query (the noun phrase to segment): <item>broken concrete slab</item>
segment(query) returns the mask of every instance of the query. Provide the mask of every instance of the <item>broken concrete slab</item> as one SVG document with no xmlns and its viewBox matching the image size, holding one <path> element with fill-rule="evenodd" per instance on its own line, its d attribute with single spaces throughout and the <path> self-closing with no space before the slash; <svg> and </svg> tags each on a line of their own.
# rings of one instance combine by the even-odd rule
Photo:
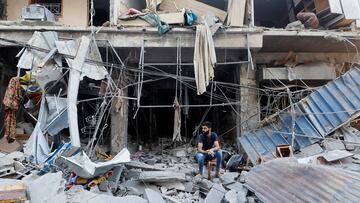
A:
<svg viewBox="0 0 360 203">
<path fill-rule="evenodd" d="M 24 155 L 25 154 L 19 151 L 14 151 L 16 152 L 11 152 L 11 153 L 6 155 L 5 158 L 7 158 L 13 160 L 19 161 L 23 161 L 25 157 Z"/>
<path fill-rule="evenodd" d="M 186 179 L 185 173 L 181 173 L 169 171 L 144 171 L 140 173 L 139 180 L 143 181 L 144 182 L 164 182 L 181 181 L 185 181 Z"/>
<path fill-rule="evenodd" d="M 120 203 L 118 202 L 125 203 L 146 203 L 148 202 L 144 199 L 137 196 L 134 196 L 130 195 L 122 197 L 118 197 L 107 195 L 94 193 L 83 189 L 81 186 L 75 186 L 70 189 L 70 190 L 66 192 L 67 198 L 66 202 L 90 203 L 97 203 L 101 202 L 112 203 Z"/>
<path fill-rule="evenodd" d="M 64 191 L 65 189 L 65 185 L 66 181 L 62 177 L 62 172 L 59 172 L 55 173 L 49 173 L 44 175 L 33 181 L 29 183 L 28 191 L 30 196 L 31 202 L 43 203 L 47 202 L 58 203 L 65 202 L 67 201 L 66 196 Z"/>
<path fill-rule="evenodd" d="M 222 183 L 225 185 L 226 185 L 236 182 L 236 180 L 239 176 L 240 174 L 236 172 L 228 172 L 224 173 L 221 177 L 222 181 L 223 179 Z"/>
<path fill-rule="evenodd" d="M 185 191 L 185 187 L 183 183 L 179 182 L 161 182 L 157 183 L 154 183 L 159 186 L 163 186 L 167 188 L 169 190 L 174 189 L 178 190 Z"/>
<path fill-rule="evenodd" d="M 221 186 L 223 185 L 218 184 L 214 184 L 212 188 L 207 195 L 204 201 L 204 203 L 217 203 L 221 202 L 226 192 L 226 190 Z"/>
<path fill-rule="evenodd" d="M 299 153 L 294 156 L 299 157 L 307 157 L 319 154 L 323 152 L 324 151 L 319 144 L 315 143 L 315 144 L 302 148 L 300 153 Z"/>
<path fill-rule="evenodd" d="M 125 166 L 129 169 L 134 169 L 132 168 L 139 169 L 146 171 L 164 171 L 165 169 L 158 167 L 155 166 L 157 165 L 152 166 L 141 162 L 134 161 L 130 161 L 130 162 L 125 163 Z"/>
<path fill-rule="evenodd" d="M 247 188 L 243 186 L 244 185 L 238 182 L 235 182 L 235 183 L 228 185 L 225 186 L 226 188 L 230 190 L 234 190 L 239 193 L 240 191 L 240 193 L 244 193 L 247 194 L 248 190 Z"/>
<path fill-rule="evenodd" d="M 350 157 L 354 156 L 353 155 L 353 154 L 347 151 L 343 150 L 332 150 L 334 151 L 330 151 L 322 154 L 320 157 L 323 157 L 327 162 L 331 162 L 344 159 Z"/>
<path fill-rule="evenodd" d="M 145 189 L 145 193 L 144 195 L 145 199 L 147 199 L 149 203 L 165 203 L 164 199 L 162 198 L 161 194 L 151 189 L 147 189 L 149 188 Z"/>
<path fill-rule="evenodd" d="M 225 194 L 224 201 L 227 203 L 238 203 L 237 196 L 237 192 L 235 190 L 231 190 L 229 191 Z"/>
<path fill-rule="evenodd" d="M 194 185 L 193 182 L 185 182 L 184 185 L 185 189 L 183 190 L 186 192 L 192 192 L 193 190 Z"/>
<path fill-rule="evenodd" d="M 332 151 L 333 150 L 345 150 L 345 147 L 342 141 L 337 139 L 325 139 L 323 143 L 324 146 L 326 150 Z"/>
</svg>

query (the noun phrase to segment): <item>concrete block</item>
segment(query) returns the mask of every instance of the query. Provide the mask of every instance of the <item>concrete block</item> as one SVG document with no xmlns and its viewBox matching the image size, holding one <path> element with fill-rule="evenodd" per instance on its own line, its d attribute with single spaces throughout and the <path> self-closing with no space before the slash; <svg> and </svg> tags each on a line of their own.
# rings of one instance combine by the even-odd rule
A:
<svg viewBox="0 0 360 203">
<path fill-rule="evenodd" d="M 49 173 L 42 176 L 35 180 L 29 184 L 28 191 L 30 195 L 31 202 L 35 202 L 42 203 L 47 202 L 56 203 L 67 202 L 66 196 L 64 190 L 66 181 L 62 177 L 62 173 L 60 172 L 56 172 L 58 173 Z"/>
<path fill-rule="evenodd" d="M 212 188 L 207 195 L 204 201 L 204 203 L 217 203 L 221 202 L 226 192 L 222 185 L 218 184 L 214 184 Z"/>
<path fill-rule="evenodd" d="M 162 198 L 161 194 L 151 189 L 145 189 L 145 193 L 144 195 L 145 199 L 147 199 L 149 203 L 165 203 L 164 199 Z"/>
<path fill-rule="evenodd" d="M 225 198 L 224 199 L 226 203 L 238 203 L 237 196 L 237 192 L 235 190 L 231 190 L 229 191 L 225 194 Z"/>
<path fill-rule="evenodd" d="M 248 173 L 248 171 L 242 171 L 240 175 L 239 182 L 241 183 L 245 183 L 245 178 Z"/>
<path fill-rule="evenodd" d="M 324 140 L 323 144 L 326 150 L 330 151 L 335 150 L 345 150 L 345 146 L 344 146 L 343 142 L 337 139 L 327 139 L 325 140 Z"/>
<path fill-rule="evenodd" d="M 240 174 L 236 172 L 228 172 L 224 173 L 221 177 L 222 181 L 223 179 L 223 184 L 226 185 L 236 182 L 236 180 L 239 176 Z"/>
</svg>

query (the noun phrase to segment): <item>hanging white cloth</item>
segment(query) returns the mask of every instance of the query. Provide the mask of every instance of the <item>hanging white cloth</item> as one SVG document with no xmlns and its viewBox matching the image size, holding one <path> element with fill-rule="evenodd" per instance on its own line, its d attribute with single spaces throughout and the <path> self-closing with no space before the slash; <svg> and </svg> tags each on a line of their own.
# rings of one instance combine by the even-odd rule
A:
<svg viewBox="0 0 360 203">
<path fill-rule="evenodd" d="M 214 78 L 214 70 L 216 62 L 217 62 L 215 48 L 211 32 L 209 27 L 205 21 L 205 24 L 197 25 L 195 44 L 194 55 L 194 70 L 198 96 L 206 92 L 206 88 L 209 84 L 209 81 Z"/>
<path fill-rule="evenodd" d="M 181 110 L 180 105 L 178 101 L 177 97 L 175 97 L 174 104 L 174 128 L 173 137 L 173 141 L 182 141 L 181 132 Z"/>
</svg>

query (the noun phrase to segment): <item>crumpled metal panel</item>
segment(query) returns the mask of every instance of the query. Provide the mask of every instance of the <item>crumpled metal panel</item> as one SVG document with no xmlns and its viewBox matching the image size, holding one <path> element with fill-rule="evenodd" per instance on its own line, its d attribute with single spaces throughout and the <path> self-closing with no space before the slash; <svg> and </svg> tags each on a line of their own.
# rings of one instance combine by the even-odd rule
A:
<svg viewBox="0 0 360 203">
<path fill-rule="evenodd" d="M 271 118 L 271 121 L 265 126 L 259 129 L 253 131 L 247 132 L 240 137 L 239 140 L 243 148 L 247 154 L 252 163 L 255 164 L 257 160 L 260 156 L 266 160 L 270 160 L 276 158 L 276 146 L 282 144 L 292 144 L 292 123 L 291 108 L 287 108 Z M 295 115 L 295 121 L 294 134 L 295 132 L 294 149 L 297 150 L 310 145 L 322 138 L 321 136 L 306 117 L 302 113 L 300 109 L 297 104 L 294 105 Z"/>
<path fill-rule="evenodd" d="M 360 80 L 357 81 L 356 78 L 360 78 L 360 69 L 354 68 L 342 76 L 322 87 L 294 105 L 296 114 L 295 123 L 295 135 L 294 150 L 298 150 L 302 148 L 310 145 L 329 134 L 348 122 L 353 118 L 360 116 Z M 275 158 L 276 146 L 282 144 L 291 144 L 292 136 L 292 123 L 291 108 L 289 107 L 271 117 L 271 121 L 265 126 L 259 129 L 249 132 L 245 132 L 239 139 L 243 148 L 254 165 L 256 161 L 260 156 L 268 160 Z"/>
<path fill-rule="evenodd" d="M 309 119 L 323 137 L 334 131 L 354 118 L 360 116 L 360 69 L 354 68 L 342 76 L 324 86 L 301 101 L 301 107 L 307 115 Z"/>
<path fill-rule="evenodd" d="M 279 203 L 298 202 L 298 203 L 305 202 L 360 202 L 360 174 L 342 169 L 326 166 L 300 164 L 294 159 L 284 158 L 286 159 L 277 159 L 254 167 L 245 177 L 245 186 L 257 196 L 262 202 L 266 203 L 275 202 Z"/>
</svg>

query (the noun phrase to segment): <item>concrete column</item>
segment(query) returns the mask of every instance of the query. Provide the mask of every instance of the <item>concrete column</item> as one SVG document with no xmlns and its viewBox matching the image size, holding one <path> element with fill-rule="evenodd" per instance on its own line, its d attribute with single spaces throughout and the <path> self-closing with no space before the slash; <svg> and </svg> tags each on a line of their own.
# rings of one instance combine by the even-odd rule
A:
<svg viewBox="0 0 360 203">
<path fill-rule="evenodd" d="M 122 104 L 121 109 L 118 113 L 115 107 L 116 102 L 116 98 L 112 104 L 111 115 L 111 154 L 114 155 L 121 151 L 122 149 L 127 147 L 128 137 L 128 100 L 124 99 Z M 128 95 L 127 89 L 125 92 L 124 90 L 124 96 Z"/>
<path fill-rule="evenodd" d="M 251 69 L 246 66 L 248 65 L 243 65 L 239 67 L 240 69 L 238 72 L 240 79 L 240 85 L 242 86 L 239 90 L 237 95 L 237 99 L 242 103 L 238 106 L 237 110 L 241 116 L 236 116 L 237 129 L 236 127 L 237 138 L 239 137 L 245 132 L 259 127 L 260 113 L 259 115 L 260 110 L 258 92 L 256 89 L 252 89 L 251 87 L 257 88 L 256 75 L 256 71 Z M 239 146 L 240 152 L 241 150 L 241 146 Z"/>
</svg>

